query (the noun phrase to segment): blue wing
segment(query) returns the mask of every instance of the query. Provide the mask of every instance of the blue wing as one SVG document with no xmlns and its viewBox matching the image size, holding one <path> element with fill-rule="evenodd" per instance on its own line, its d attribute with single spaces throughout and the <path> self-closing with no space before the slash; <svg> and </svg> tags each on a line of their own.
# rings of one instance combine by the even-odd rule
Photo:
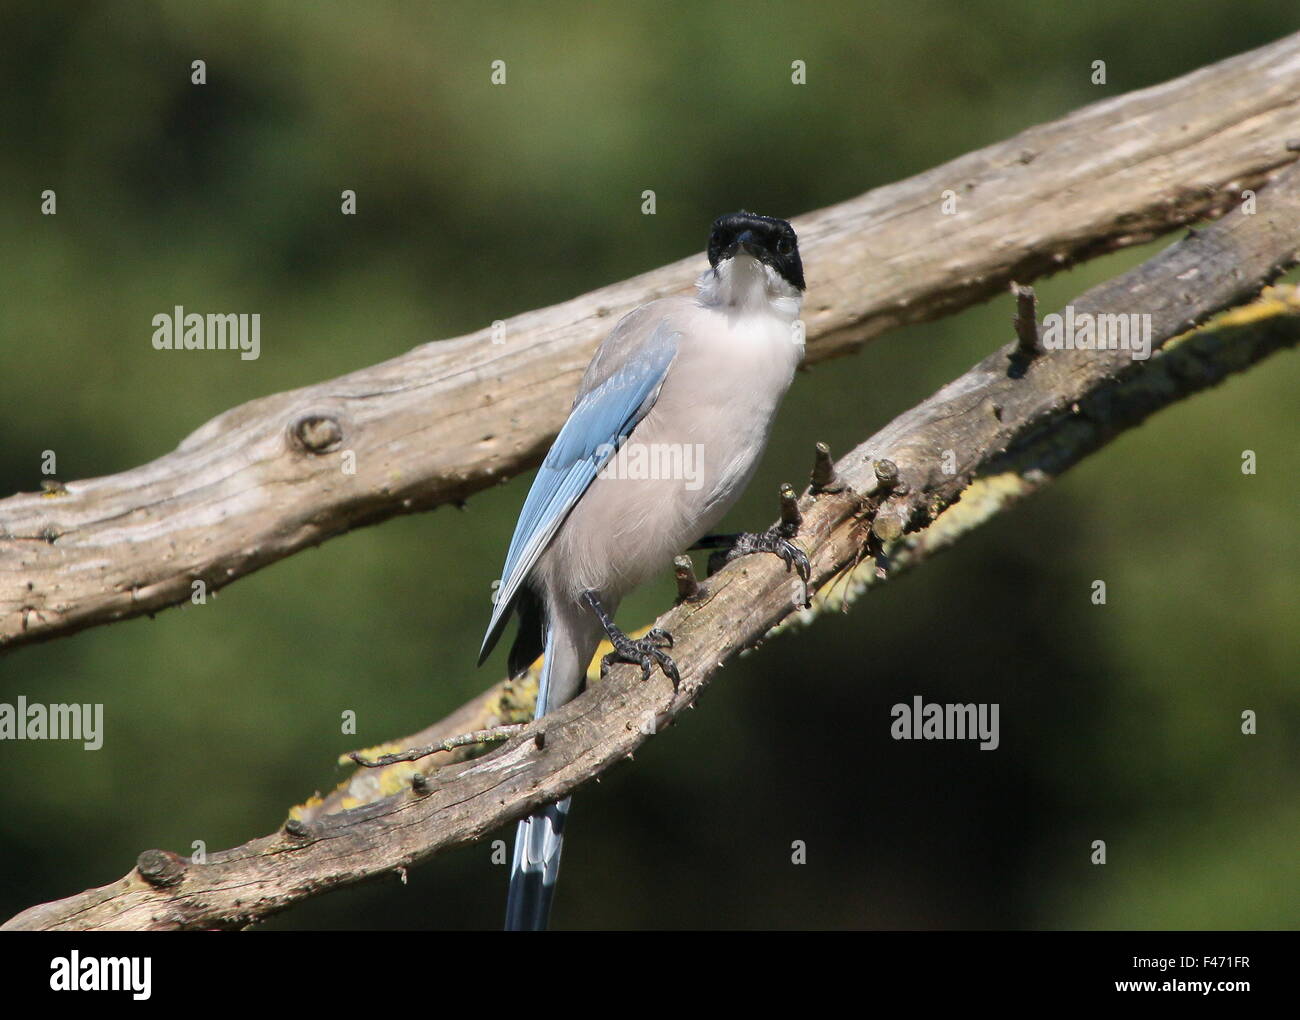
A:
<svg viewBox="0 0 1300 1020">
<path fill-rule="evenodd" d="M 507 556 L 491 619 L 478 659 L 480 666 L 497 642 L 523 585 L 541 553 L 594 478 L 653 405 L 677 349 L 677 336 L 661 320 L 649 337 L 620 366 L 580 396 L 536 476 L 517 523 Z"/>
</svg>

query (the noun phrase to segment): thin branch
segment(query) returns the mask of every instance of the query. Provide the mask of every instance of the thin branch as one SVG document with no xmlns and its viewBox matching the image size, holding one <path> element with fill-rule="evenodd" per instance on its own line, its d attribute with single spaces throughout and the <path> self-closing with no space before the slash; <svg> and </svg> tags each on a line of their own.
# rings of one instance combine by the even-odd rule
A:
<svg viewBox="0 0 1300 1020">
<path fill-rule="evenodd" d="M 482 745 L 506 740 L 518 733 L 523 728 L 523 724 L 507 724 L 479 730 L 444 739 L 435 743 L 409 749 L 404 751 L 385 754 L 373 759 L 366 757 L 362 751 L 351 751 L 346 757 L 363 768 L 380 768 L 403 762 L 414 762 L 441 752 L 448 752 L 458 748 L 476 748 Z"/>
<path fill-rule="evenodd" d="M 595 345 L 619 316 L 649 298 L 687 291 L 703 260 L 693 257 L 555 306 L 506 318 L 504 327 L 433 344 L 331 381 L 261 398 L 222 414 L 193 433 L 173 452 L 132 471 L 0 500 L 0 647 L 16 646 L 163 609 L 190 599 L 198 584 L 210 592 L 275 561 L 359 526 L 464 499 L 535 464 L 546 450 Z M 1184 223 L 1220 213 L 1297 156 L 1285 145 L 1300 117 L 1300 38 L 1300 33 L 1156 87 L 1101 102 L 911 178 L 796 220 L 811 275 L 805 325 L 809 363 L 840 355 L 895 326 L 934 319 L 1080 260 L 1148 240 Z"/>
<path fill-rule="evenodd" d="M 1289 286 L 1205 329 L 1186 333 L 1189 326 L 1245 299 L 1297 258 L 1295 237 L 1300 236 L 1300 171 L 1291 171 L 1262 197 L 1258 215 L 1235 214 L 1072 302 L 1074 316 L 1132 312 L 1149 315 L 1153 354 L 1137 361 L 1125 350 L 1049 350 L 1019 373 L 1007 369 L 1009 346 L 996 352 L 840 459 L 835 470 L 853 491 L 803 497 L 800 542 L 809 554 L 818 591 L 813 610 L 801 612 L 782 564 L 773 556 L 750 557 L 732 563 L 711 579 L 705 600 L 677 605 L 656 623 L 677 637 L 674 655 L 682 680 L 676 688 L 658 672 L 643 682 L 635 667 L 617 667 L 574 701 L 524 728 L 501 748 L 483 757 L 446 766 L 420 783 L 350 810 L 294 818 L 279 832 L 194 863 L 158 850 L 142 854 L 138 867 L 116 883 L 23 911 L 6 928 L 239 928 L 323 891 L 408 867 L 442 850 L 469 843 L 606 771 L 674 720 L 732 656 L 762 640 L 774 627 L 800 625 L 866 587 L 918 564 L 1155 412 L 1300 341 L 1300 294 Z M 455 714 L 460 721 L 517 694 L 502 684 Z M 889 491 L 879 491 L 874 517 L 855 494 L 879 489 L 883 461 Z M 883 542 L 869 537 L 881 518 L 899 523 Z"/>
</svg>

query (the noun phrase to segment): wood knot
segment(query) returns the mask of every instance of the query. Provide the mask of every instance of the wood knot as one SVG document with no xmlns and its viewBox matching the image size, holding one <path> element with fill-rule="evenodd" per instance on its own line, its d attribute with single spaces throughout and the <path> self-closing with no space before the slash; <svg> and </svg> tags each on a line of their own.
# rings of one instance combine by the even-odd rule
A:
<svg viewBox="0 0 1300 1020">
<path fill-rule="evenodd" d="M 343 440 L 343 426 L 337 418 L 329 414 L 309 413 L 298 418 L 291 428 L 290 433 L 295 444 L 306 452 L 319 455 L 333 451 L 341 445 Z"/>
<path fill-rule="evenodd" d="M 296 818 L 290 818 L 285 823 L 283 827 L 284 832 L 291 837 L 297 839 L 308 839 L 314 836 L 315 832 L 314 827 L 308 823 Z"/>
<path fill-rule="evenodd" d="M 137 860 L 137 869 L 142 878 L 154 887 L 165 888 L 179 884 L 183 878 L 187 867 L 186 860 L 171 852 L 157 849 L 142 851 Z"/>
</svg>

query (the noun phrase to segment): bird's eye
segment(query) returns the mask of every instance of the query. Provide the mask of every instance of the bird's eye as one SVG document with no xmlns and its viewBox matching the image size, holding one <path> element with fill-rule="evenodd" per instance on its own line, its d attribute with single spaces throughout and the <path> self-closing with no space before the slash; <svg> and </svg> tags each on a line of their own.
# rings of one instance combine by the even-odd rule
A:
<svg viewBox="0 0 1300 1020">
<path fill-rule="evenodd" d="M 782 238 L 778 241 L 777 248 L 778 255 L 786 256 L 792 254 L 794 246 L 792 241 L 787 238 Z"/>
</svg>

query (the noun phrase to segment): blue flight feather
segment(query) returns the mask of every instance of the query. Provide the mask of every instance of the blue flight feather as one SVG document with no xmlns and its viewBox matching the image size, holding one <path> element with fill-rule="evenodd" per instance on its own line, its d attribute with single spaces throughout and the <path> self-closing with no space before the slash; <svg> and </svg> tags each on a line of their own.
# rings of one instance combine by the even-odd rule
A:
<svg viewBox="0 0 1300 1020">
<path fill-rule="evenodd" d="M 479 664 L 485 660 L 500 637 L 521 588 L 537 560 L 577 500 L 652 406 L 677 350 L 677 335 L 661 323 L 633 356 L 579 398 L 537 474 L 521 512 L 506 558 L 491 620 L 480 649 Z"/>
</svg>

